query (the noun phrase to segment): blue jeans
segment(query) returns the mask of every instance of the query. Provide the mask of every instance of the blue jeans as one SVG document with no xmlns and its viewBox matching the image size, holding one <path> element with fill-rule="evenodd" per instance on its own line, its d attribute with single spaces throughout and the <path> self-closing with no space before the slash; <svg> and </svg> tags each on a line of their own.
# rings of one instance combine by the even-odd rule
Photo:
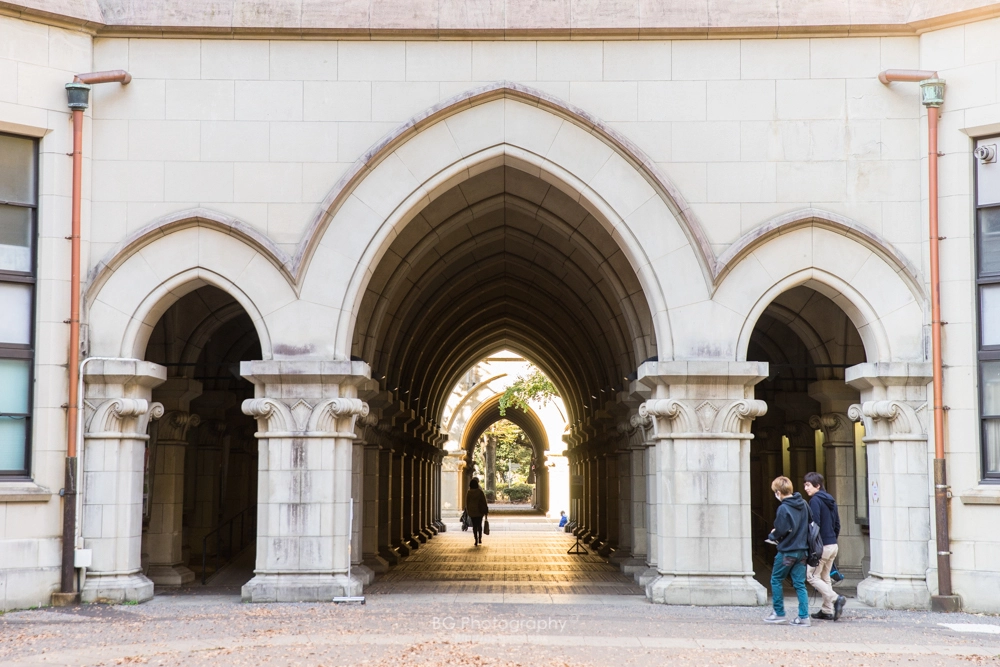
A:
<svg viewBox="0 0 1000 667">
<path fill-rule="evenodd" d="M 806 563 L 807 553 L 806 549 L 786 552 L 779 551 L 776 555 L 772 572 L 771 583 L 774 613 L 778 616 L 785 616 L 782 581 L 790 574 L 792 583 L 796 591 L 798 602 L 798 614 L 801 619 L 809 616 L 808 595 L 805 587 L 807 567 Z"/>
</svg>

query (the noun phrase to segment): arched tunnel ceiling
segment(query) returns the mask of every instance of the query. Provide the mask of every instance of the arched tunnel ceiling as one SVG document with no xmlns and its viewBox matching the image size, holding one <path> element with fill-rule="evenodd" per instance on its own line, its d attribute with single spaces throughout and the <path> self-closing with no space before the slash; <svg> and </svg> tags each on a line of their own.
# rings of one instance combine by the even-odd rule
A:
<svg viewBox="0 0 1000 667">
<path fill-rule="evenodd" d="M 372 276 L 359 311 L 352 353 L 371 364 L 374 376 L 421 417 L 438 421 L 450 388 L 469 367 L 488 354 L 505 348 L 518 352 L 533 362 L 556 383 L 574 423 L 611 398 L 642 361 L 656 355 L 652 318 L 636 274 L 610 234 L 583 206 L 540 178 L 505 165 L 475 176 L 437 197 L 399 233 Z"/>
</svg>

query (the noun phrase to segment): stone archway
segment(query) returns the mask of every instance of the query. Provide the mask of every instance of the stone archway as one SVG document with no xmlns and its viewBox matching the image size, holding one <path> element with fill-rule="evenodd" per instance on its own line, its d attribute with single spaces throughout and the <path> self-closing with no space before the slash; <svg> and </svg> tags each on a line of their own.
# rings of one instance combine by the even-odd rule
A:
<svg viewBox="0 0 1000 667">
<path fill-rule="evenodd" d="M 504 416 L 500 414 L 500 395 L 495 395 L 480 404 L 465 425 L 459 450 L 465 452 L 466 467 L 464 469 L 460 489 L 467 489 L 472 476 L 471 469 L 473 450 L 480 437 L 487 428 L 501 419 L 506 419 L 519 427 L 526 435 L 531 445 L 536 477 L 536 508 L 543 512 L 549 511 L 549 473 L 546 454 L 548 440 L 543 423 L 533 409 L 509 408 Z"/>
</svg>

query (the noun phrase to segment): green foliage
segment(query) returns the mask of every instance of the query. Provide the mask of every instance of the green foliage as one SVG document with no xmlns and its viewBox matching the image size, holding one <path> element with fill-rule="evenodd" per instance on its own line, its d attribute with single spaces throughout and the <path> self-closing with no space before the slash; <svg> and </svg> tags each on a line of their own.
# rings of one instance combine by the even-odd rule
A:
<svg viewBox="0 0 1000 667">
<path fill-rule="evenodd" d="M 486 469 L 485 461 L 486 440 L 491 437 L 496 444 L 495 461 L 495 472 L 498 479 L 504 481 L 525 482 L 531 465 L 532 451 L 527 437 L 519 427 L 507 420 L 500 420 L 489 427 L 477 443 L 473 453 L 473 460 L 477 474 L 481 479 L 484 490 L 487 486 L 485 478 Z"/>
<path fill-rule="evenodd" d="M 506 389 L 499 401 L 500 416 L 505 416 L 507 409 L 512 407 L 519 408 L 523 411 L 527 411 L 529 401 L 535 400 L 540 401 L 543 405 L 553 398 L 558 395 L 556 388 L 545 375 L 536 369 L 529 375 L 525 377 L 520 377 L 510 386 Z"/>
<path fill-rule="evenodd" d="M 512 503 L 520 503 L 527 502 L 530 498 L 533 492 L 533 486 L 525 483 L 516 483 L 503 488 L 502 491 Z"/>
</svg>

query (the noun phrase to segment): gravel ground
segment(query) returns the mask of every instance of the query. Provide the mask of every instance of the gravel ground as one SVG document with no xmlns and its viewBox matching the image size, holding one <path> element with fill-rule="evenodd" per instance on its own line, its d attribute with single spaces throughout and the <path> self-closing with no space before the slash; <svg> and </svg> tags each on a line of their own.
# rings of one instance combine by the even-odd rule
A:
<svg viewBox="0 0 1000 667">
<path fill-rule="evenodd" d="M 761 620 L 767 609 L 670 607 L 611 597 L 590 603 L 540 604 L 445 602 L 428 597 L 400 595 L 370 596 L 366 605 L 302 604 L 242 604 L 235 595 L 160 596 L 143 605 L 95 605 L 10 612 L 0 616 L 0 665 L 293 665 L 312 666 L 353 665 L 470 665 L 486 667 L 517 665 L 738 665 L 742 667 L 761 665 L 986 665 L 1000 666 L 1000 618 L 965 614 L 948 615 L 856 609 L 838 623 L 816 621 L 811 629 L 764 625 Z M 976 629 L 997 632 L 958 632 L 940 623 L 981 626 Z"/>
</svg>

